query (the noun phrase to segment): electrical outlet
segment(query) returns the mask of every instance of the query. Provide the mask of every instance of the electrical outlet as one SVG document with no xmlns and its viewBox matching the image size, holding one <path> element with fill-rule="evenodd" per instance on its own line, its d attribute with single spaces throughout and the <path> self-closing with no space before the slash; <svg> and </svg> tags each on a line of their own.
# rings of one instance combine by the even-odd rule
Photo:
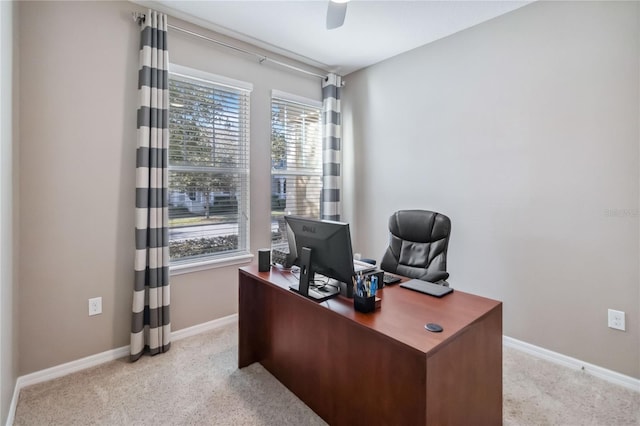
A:
<svg viewBox="0 0 640 426">
<path fill-rule="evenodd" d="M 102 313 L 102 298 L 100 297 L 95 297 L 97 298 L 93 298 L 89 299 L 89 316 L 97 315 Z"/>
<path fill-rule="evenodd" d="M 620 330 L 625 331 L 625 312 L 611 309 L 608 309 L 608 327 Z"/>
</svg>

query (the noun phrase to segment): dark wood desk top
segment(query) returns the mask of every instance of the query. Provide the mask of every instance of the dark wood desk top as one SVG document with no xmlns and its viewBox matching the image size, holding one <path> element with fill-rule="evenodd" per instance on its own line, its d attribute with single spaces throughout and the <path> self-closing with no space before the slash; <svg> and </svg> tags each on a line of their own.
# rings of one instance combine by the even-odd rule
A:
<svg viewBox="0 0 640 426">
<path fill-rule="evenodd" d="M 353 300 L 341 296 L 318 303 L 296 294 L 307 303 L 320 305 L 337 314 L 351 319 L 362 326 L 406 345 L 429 356 L 439 350 L 443 342 L 447 341 L 473 323 L 481 319 L 503 303 L 498 301 L 474 295 L 457 290 L 441 298 L 434 297 L 403 288 L 396 284 L 378 290 L 377 296 L 382 299 L 381 309 L 366 314 L 355 311 L 353 307 Z M 265 283 L 292 293 L 289 286 L 298 282 L 298 278 L 288 271 L 273 266 L 269 272 L 259 272 L 256 265 L 239 268 L 243 272 L 255 276 Z M 425 330 L 424 325 L 431 322 L 439 324 L 444 328 L 441 333 L 433 333 Z"/>
</svg>

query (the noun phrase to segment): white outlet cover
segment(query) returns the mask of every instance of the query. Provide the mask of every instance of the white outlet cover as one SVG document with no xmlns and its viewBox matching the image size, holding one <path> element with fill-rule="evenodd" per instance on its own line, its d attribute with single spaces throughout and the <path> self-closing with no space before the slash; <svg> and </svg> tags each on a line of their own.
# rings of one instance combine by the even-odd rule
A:
<svg viewBox="0 0 640 426">
<path fill-rule="evenodd" d="M 626 331 L 625 322 L 625 312 L 611 309 L 608 309 L 608 327 L 613 329 L 617 329 L 622 331 Z"/>
<path fill-rule="evenodd" d="M 97 298 L 93 298 L 89 299 L 89 316 L 97 315 L 102 313 L 102 298 L 100 297 L 95 297 Z"/>
</svg>

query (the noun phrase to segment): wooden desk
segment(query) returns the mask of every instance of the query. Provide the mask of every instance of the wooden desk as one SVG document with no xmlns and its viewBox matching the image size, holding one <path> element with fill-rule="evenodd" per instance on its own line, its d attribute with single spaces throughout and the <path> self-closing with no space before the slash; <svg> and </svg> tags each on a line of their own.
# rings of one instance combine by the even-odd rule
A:
<svg viewBox="0 0 640 426">
<path fill-rule="evenodd" d="M 397 285 L 386 287 L 378 293 L 382 300 L 382 308 L 374 313 L 362 314 L 353 310 L 353 300 L 339 297 L 318 304 L 289 290 L 288 286 L 297 280 L 292 274 L 273 268 L 268 272 L 258 272 L 257 266 L 248 266 L 239 270 L 239 368 L 258 361 L 274 376 L 331 425 L 412 425 L 425 424 L 502 425 L 502 302 L 456 291 L 440 299 L 401 288 Z M 425 330 L 424 324 L 434 322 L 443 326 L 444 332 L 434 334 Z"/>
</svg>

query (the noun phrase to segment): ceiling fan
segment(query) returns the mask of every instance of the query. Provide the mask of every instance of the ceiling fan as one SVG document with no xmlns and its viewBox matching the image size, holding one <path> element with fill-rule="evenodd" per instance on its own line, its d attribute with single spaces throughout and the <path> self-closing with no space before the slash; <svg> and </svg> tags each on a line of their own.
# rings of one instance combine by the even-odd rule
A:
<svg viewBox="0 0 640 426">
<path fill-rule="evenodd" d="M 337 28 L 343 25 L 346 13 L 348 0 L 329 0 L 327 12 L 326 23 L 326 27 L 328 30 Z"/>
</svg>

